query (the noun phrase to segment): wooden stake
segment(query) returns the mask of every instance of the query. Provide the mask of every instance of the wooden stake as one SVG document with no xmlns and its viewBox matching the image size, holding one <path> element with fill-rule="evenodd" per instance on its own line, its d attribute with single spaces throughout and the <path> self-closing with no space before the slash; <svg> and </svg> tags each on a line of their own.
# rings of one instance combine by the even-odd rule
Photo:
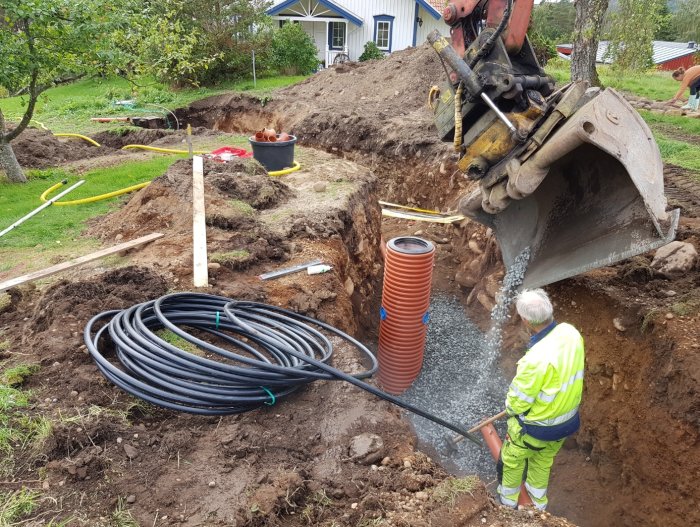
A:
<svg viewBox="0 0 700 527">
<path fill-rule="evenodd" d="M 47 277 L 80 265 L 144 244 L 164 236 L 162 233 L 153 233 L 142 237 L 80 257 L 76 259 L 61 263 L 45 269 L 17 277 L 0 283 L 0 292 L 19 285 Z"/>
<path fill-rule="evenodd" d="M 207 257 L 206 234 L 204 191 L 203 174 L 204 170 L 203 165 L 203 158 L 200 156 L 194 156 L 193 161 L 193 285 L 196 287 L 208 287 L 208 276 Z"/>
</svg>

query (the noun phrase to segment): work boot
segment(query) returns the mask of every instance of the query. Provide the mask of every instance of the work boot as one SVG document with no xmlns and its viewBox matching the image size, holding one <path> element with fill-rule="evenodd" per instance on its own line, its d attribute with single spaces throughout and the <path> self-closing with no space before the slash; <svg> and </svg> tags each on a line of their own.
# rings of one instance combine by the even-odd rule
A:
<svg viewBox="0 0 700 527">
<path fill-rule="evenodd" d="M 698 103 L 698 95 L 690 95 L 688 101 L 685 105 L 680 108 L 682 110 L 692 110 L 697 111 Z M 692 105 L 695 104 L 695 106 Z"/>
<path fill-rule="evenodd" d="M 694 98 L 693 99 L 689 99 L 689 104 L 691 107 L 692 111 L 697 112 L 700 104 L 700 94 L 696 94 Z"/>
</svg>

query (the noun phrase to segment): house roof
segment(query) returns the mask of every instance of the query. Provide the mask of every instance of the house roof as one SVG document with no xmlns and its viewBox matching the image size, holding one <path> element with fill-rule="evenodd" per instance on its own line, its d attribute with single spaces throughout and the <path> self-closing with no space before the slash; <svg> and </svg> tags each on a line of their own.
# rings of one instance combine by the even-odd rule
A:
<svg viewBox="0 0 700 527">
<path fill-rule="evenodd" d="M 695 43 L 691 43 L 659 41 L 653 41 L 653 63 L 658 65 L 679 58 L 696 53 L 700 51 Z M 596 62 L 608 64 L 612 63 L 612 59 L 606 56 L 609 45 L 609 41 L 600 41 L 596 56 Z M 565 49 L 572 49 L 572 44 L 560 44 L 556 48 Z"/>
<path fill-rule="evenodd" d="M 361 27 L 363 24 L 363 20 L 359 17 L 347 9 L 340 6 L 337 3 L 330 0 L 315 0 L 318 7 L 319 5 L 335 13 L 341 17 L 346 19 L 356 25 Z M 267 14 L 271 16 L 278 15 L 283 11 L 300 2 L 300 0 L 286 0 L 267 10 Z"/>
<path fill-rule="evenodd" d="M 437 20 L 442 19 L 442 10 L 445 8 L 446 4 L 445 0 L 416 0 L 419 5 L 420 5 Z"/>
</svg>

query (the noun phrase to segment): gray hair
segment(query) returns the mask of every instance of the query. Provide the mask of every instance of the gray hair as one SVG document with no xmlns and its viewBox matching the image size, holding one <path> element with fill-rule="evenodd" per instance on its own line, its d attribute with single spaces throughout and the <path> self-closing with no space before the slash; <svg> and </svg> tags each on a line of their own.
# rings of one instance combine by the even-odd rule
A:
<svg viewBox="0 0 700 527">
<path fill-rule="evenodd" d="M 553 321 L 553 306 L 546 292 L 542 289 L 535 289 L 533 290 L 525 290 L 518 295 L 516 302 L 516 308 L 519 315 L 530 324 L 537 325 Z"/>
</svg>

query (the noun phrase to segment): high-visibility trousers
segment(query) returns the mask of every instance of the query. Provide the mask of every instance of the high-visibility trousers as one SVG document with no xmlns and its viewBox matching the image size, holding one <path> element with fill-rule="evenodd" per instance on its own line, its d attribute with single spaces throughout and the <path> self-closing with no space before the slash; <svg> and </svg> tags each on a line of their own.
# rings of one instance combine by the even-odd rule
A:
<svg viewBox="0 0 700 527">
<path fill-rule="evenodd" d="M 536 507 L 541 510 L 545 509 L 548 503 L 547 490 L 550 473 L 555 457 L 563 445 L 564 440 L 554 441 L 543 441 L 526 434 L 522 434 L 522 429 L 514 417 L 508 420 L 508 436 L 503 444 L 497 466 L 499 482 L 498 493 L 502 504 L 511 507 L 516 507 L 523 480 L 528 493 Z"/>
</svg>

